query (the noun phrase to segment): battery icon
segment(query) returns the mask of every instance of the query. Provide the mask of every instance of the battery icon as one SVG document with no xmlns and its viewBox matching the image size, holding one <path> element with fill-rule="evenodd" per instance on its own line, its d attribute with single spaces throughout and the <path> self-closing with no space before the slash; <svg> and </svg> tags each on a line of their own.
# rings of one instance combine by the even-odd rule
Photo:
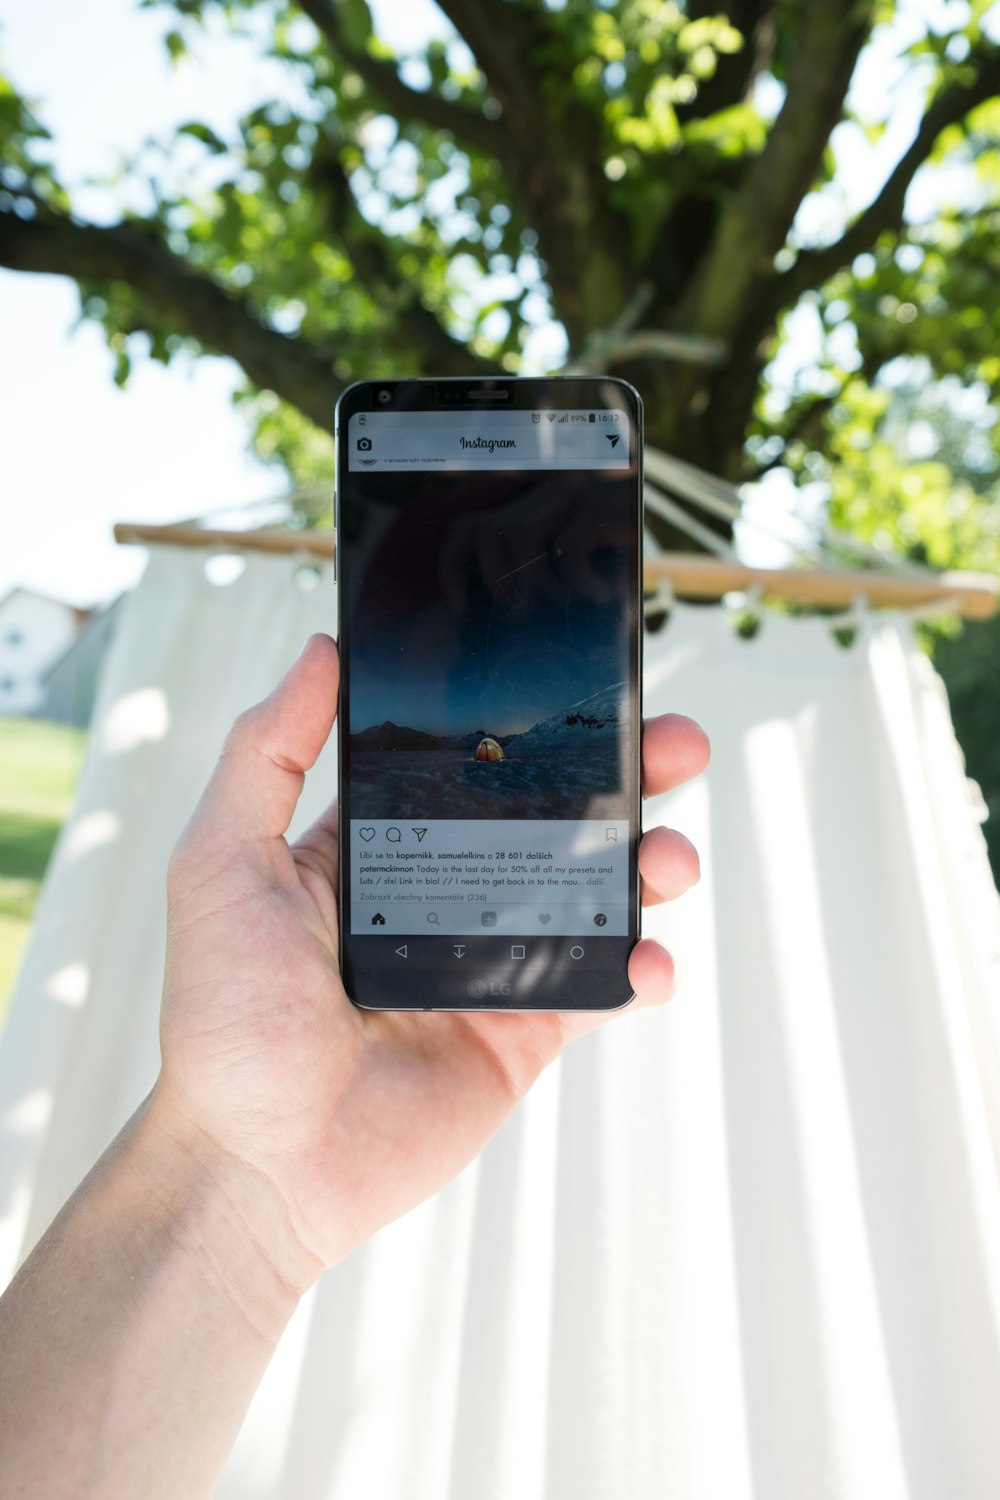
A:
<svg viewBox="0 0 1000 1500">
<path fill-rule="evenodd" d="M 589 422 L 594 423 L 596 420 L 596 415 L 594 412 L 590 412 L 588 418 Z"/>
</svg>

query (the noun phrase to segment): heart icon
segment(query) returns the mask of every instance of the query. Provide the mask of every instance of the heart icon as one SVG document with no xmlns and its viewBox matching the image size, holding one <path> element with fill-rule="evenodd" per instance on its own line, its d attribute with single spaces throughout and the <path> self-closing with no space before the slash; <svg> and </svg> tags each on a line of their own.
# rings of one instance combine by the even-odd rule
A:
<svg viewBox="0 0 1000 1500">
<path fill-rule="evenodd" d="M 358 830 L 360 836 L 364 841 L 369 842 L 374 838 L 376 831 L 375 827 L 363 827 Z"/>
<path fill-rule="evenodd" d="M 539 913 L 539 920 L 543 925 L 549 923 L 551 919 L 551 915 L 547 913 Z"/>
</svg>

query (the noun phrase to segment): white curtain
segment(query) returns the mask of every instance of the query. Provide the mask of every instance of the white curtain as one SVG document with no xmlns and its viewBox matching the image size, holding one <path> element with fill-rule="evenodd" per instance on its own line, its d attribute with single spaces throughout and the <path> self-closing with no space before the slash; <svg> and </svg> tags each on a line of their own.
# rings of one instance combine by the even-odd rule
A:
<svg viewBox="0 0 1000 1500">
<path fill-rule="evenodd" d="M 702 851 L 703 883 L 644 924 L 676 954 L 680 993 L 666 1010 L 616 1018 L 553 1066 L 480 1158 L 437 1198 L 386 1229 L 323 1280 L 301 1305 L 266 1375 L 217 1494 L 224 1500 L 515 1500 L 992 1500 L 1000 1491 L 1000 910 L 942 686 L 900 616 L 869 618 L 846 650 L 821 622 L 767 615 L 755 639 L 738 638 L 723 608 L 675 606 L 666 629 L 647 638 L 646 712 L 687 712 L 706 726 L 714 746 L 709 773 L 648 809 L 649 819 L 682 828 Z M 223 588 L 208 581 L 200 554 L 158 549 L 127 606 L 103 681 L 75 810 L 57 848 L 0 1050 L 0 1278 L 6 1277 L 149 1087 L 156 1072 L 166 858 L 235 713 L 268 691 L 311 630 L 334 628 L 332 576 L 303 591 L 299 560 L 250 555 L 241 578 Z M 331 746 L 309 777 L 293 834 L 332 796 L 336 773 Z"/>
</svg>

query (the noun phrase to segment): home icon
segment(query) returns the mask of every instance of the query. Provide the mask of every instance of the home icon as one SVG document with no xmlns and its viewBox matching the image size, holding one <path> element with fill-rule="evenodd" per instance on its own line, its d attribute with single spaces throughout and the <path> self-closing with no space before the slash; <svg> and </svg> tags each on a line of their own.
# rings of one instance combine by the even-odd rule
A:
<svg viewBox="0 0 1000 1500">
<path fill-rule="evenodd" d="M 386 920 L 381 913 L 375 913 L 371 920 L 371 925 L 376 926 L 385 926 Z"/>
</svg>

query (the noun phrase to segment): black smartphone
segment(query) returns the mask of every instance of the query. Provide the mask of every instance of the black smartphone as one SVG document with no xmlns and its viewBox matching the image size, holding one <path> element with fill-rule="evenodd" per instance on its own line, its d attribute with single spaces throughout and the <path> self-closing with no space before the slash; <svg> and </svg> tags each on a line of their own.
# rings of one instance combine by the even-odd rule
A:
<svg viewBox="0 0 1000 1500">
<path fill-rule="evenodd" d="M 357 383 L 345 391 L 337 405 L 336 559 L 341 667 L 339 739 L 341 965 L 346 992 L 362 1008 L 417 1010 L 608 1010 L 631 1000 L 626 961 L 638 935 L 641 701 L 642 407 L 635 388 L 615 378 L 425 379 Z"/>
</svg>

